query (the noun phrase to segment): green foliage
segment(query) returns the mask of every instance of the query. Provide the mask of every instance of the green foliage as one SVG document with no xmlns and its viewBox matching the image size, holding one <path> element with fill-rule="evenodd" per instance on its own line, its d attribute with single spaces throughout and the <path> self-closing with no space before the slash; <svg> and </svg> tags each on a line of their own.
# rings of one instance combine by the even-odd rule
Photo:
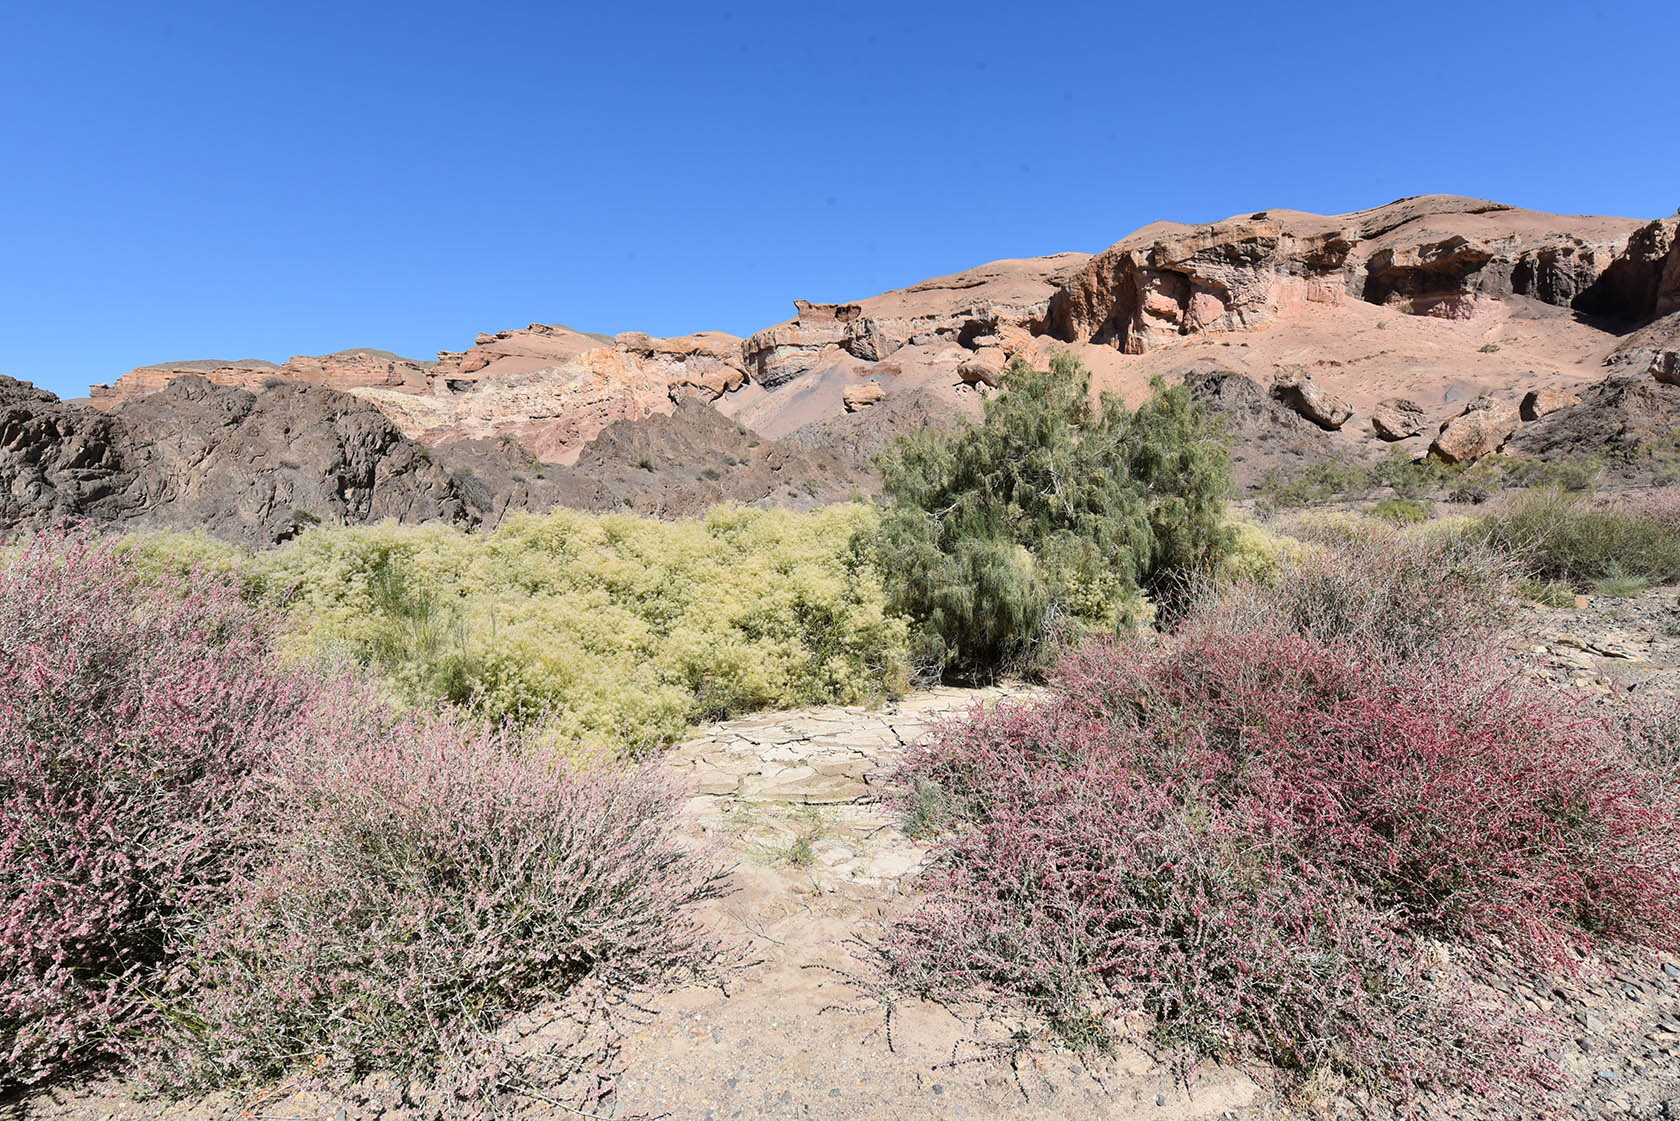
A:
<svg viewBox="0 0 1680 1121">
<path fill-rule="evenodd" d="M 569 511 L 513 517 L 489 534 L 468 534 L 443 526 L 313 529 L 279 551 L 252 559 L 266 593 L 286 600 L 305 653 L 341 657 L 371 667 L 401 696 L 417 703 L 438 698 L 474 707 L 490 717 L 546 724 L 558 738 L 633 747 L 671 739 L 694 721 L 765 707 L 861 701 L 897 691 L 904 684 L 907 624 L 886 609 L 882 579 L 870 556 L 851 541 L 872 536 L 878 519 L 868 506 L 844 505 L 805 514 L 724 507 L 699 520 L 664 522 L 624 515 L 593 516 Z"/>
<path fill-rule="evenodd" d="M 924 431 L 896 442 L 880 459 L 890 503 L 883 517 L 881 546 L 891 605 L 922 624 L 920 652 L 931 666 L 978 674 L 1033 662 L 1061 632 L 1115 631 L 1140 616 L 1143 593 L 1162 593 L 1187 572 L 1214 569 L 1231 546 L 1232 534 L 1223 522 L 1224 496 L 1230 487 L 1226 452 L 1185 390 L 1156 382 L 1154 397 L 1134 413 L 1109 396 L 1094 411 L 1089 404 L 1089 372 L 1071 355 L 1061 354 L 1042 372 L 1017 359 L 1004 374 L 1004 391 L 986 402 L 984 423 L 953 433 Z"/>
<path fill-rule="evenodd" d="M 1397 451 L 1386 459 L 1370 462 L 1339 459 L 1306 466 L 1287 474 L 1274 469 L 1261 481 L 1260 504 L 1273 510 L 1363 499 L 1386 488 L 1399 498 L 1416 500 L 1437 496 L 1453 502 L 1479 504 L 1506 490 L 1550 486 L 1578 492 L 1593 488 L 1605 468 L 1601 458 L 1541 461 L 1497 454 L 1485 456 L 1469 464 L 1448 464 L 1433 456 L 1414 460 Z"/>
<path fill-rule="evenodd" d="M 1546 606 L 1558 608 L 1575 606 L 1575 594 L 1567 584 L 1556 581 L 1542 581 L 1525 578 L 1517 582 L 1516 590 L 1524 599 Z"/>
<path fill-rule="evenodd" d="M 1430 503 L 1417 499 L 1389 498 L 1378 501 L 1368 512 L 1377 519 L 1397 525 L 1419 524 L 1429 520 L 1434 509 Z"/>
<path fill-rule="evenodd" d="M 1650 580 L 1642 576 L 1616 571 L 1601 578 L 1593 583 L 1594 594 L 1612 598 L 1628 598 L 1636 596 L 1648 590 L 1651 585 Z"/>
<path fill-rule="evenodd" d="M 1606 580 L 1626 588 L 1628 579 L 1661 584 L 1680 578 L 1680 535 L 1673 519 L 1655 503 L 1647 502 L 1645 510 L 1633 505 L 1592 505 L 1581 498 L 1553 489 L 1526 493 L 1478 522 L 1472 532 L 1495 546 L 1518 554 L 1530 576 L 1538 580 L 1568 581 L 1578 586 Z"/>
</svg>

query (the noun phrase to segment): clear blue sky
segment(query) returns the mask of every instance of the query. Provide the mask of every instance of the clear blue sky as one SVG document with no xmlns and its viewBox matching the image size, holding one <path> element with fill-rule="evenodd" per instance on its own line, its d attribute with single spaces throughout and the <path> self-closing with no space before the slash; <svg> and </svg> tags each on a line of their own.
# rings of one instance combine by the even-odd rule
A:
<svg viewBox="0 0 1680 1121">
<path fill-rule="evenodd" d="M 791 299 L 853 299 L 1000 257 L 1101 248 L 1155 218 L 1201 221 L 1273 206 L 1335 213 L 1434 191 L 1479 195 L 1543 210 L 1658 217 L 1680 206 L 1680 130 L 1673 90 L 1680 7 L 1674 0 L 1409 3 L 891 3 L 317 3 L 8 1 L 0 17 L 0 371 L 72 396 L 137 364 L 196 357 L 269 358 L 371 345 L 423 357 L 468 345 L 476 332 L 542 321 L 607 332 L 751 331 L 791 315 Z"/>
</svg>

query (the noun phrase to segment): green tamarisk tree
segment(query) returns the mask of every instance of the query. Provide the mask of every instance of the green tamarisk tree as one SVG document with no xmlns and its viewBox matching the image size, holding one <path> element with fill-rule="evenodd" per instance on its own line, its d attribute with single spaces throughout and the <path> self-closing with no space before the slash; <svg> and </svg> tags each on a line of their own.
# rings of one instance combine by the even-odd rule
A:
<svg viewBox="0 0 1680 1121">
<path fill-rule="evenodd" d="M 1001 393 L 985 402 L 984 422 L 953 432 L 924 431 L 900 439 L 879 457 L 889 499 L 879 534 L 892 605 L 919 623 L 922 664 L 967 677 L 1035 664 L 1056 639 L 1128 626 L 1142 615 L 1146 596 L 1167 594 L 1186 574 L 1215 565 L 1232 547 L 1233 535 L 1224 522 L 1224 501 L 1230 486 L 1227 448 L 1184 388 L 1155 381 L 1153 397 L 1134 412 L 1107 393 L 1091 408 L 1089 371 L 1076 357 L 1063 352 L 1042 372 L 1017 357 L 1004 374 Z"/>
</svg>

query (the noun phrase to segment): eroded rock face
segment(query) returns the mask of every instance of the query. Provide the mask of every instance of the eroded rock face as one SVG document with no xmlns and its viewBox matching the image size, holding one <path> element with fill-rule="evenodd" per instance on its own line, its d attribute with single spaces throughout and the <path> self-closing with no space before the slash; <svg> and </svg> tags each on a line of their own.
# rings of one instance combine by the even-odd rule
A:
<svg viewBox="0 0 1680 1121">
<path fill-rule="evenodd" d="M 746 377 L 738 338 L 717 331 L 666 339 L 631 332 L 615 338 L 578 332 L 563 326 L 533 324 L 524 329 L 481 334 L 467 351 L 441 353 L 437 361 L 422 362 L 381 351 L 358 350 L 320 357 L 297 356 L 278 366 L 260 361 L 176 363 L 136 369 L 109 386 L 94 386 L 93 403 L 107 409 L 154 394 L 177 379 L 198 376 L 216 385 L 252 389 L 283 383 L 317 385 L 353 393 L 373 403 L 410 436 L 429 444 L 472 439 L 516 438 L 544 459 L 568 461 L 611 421 L 671 412 L 681 400 L 711 401 L 740 387 Z"/>
<path fill-rule="evenodd" d="M 1676 229 L 1680 219 L 1668 218 L 1650 222 L 1632 233 L 1622 251 L 1598 280 L 1576 299 L 1573 306 L 1583 311 L 1629 321 L 1636 321 L 1663 314 L 1680 306 L 1680 294 L 1670 296 L 1669 287 L 1680 282 L 1680 252 L 1676 251 Z M 1671 297 L 1675 304 L 1667 308 L 1660 306 Z"/>
<path fill-rule="evenodd" d="M 1265 325 L 1296 305 L 1354 300 L 1395 306 L 1413 314 L 1458 318 L 1473 315 L 1478 299 L 1521 295 L 1565 306 L 1592 287 L 1611 265 L 1641 223 L 1628 219 L 1556 218 L 1485 201 L 1444 196 L 1425 196 L 1354 214 L 1325 216 L 1289 211 L 1261 212 L 1203 226 L 1160 223 L 1143 228 L 1091 260 L 1051 299 L 1048 328 L 1061 340 L 1108 343 L 1132 354 L 1143 354 L 1181 336 Z"/>
<path fill-rule="evenodd" d="M 1483 395 L 1471 402 L 1459 416 L 1451 418 L 1444 423 L 1430 449 L 1431 453 L 1449 463 L 1467 462 L 1499 450 L 1519 427 L 1521 422 L 1518 408 L 1509 402 Z"/>
<path fill-rule="evenodd" d="M 890 433 L 973 417 L 1010 360 L 1020 357 L 1043 369 L 1065 347 L 1090 367 L 1094 392 L 1115 392 L 1134 407 L 1149 396 L 1152 377 L 1191 370 L 1241 371 L 1246 386 L 1267 386 L 1278 370 L 1300 372 L 1277 387 L 1286 407 L 1257 387 L 1268 420 L 1242 426 L 1269 447 L 1247 460 L 1285 471 L 1325 452 L 1358 456 L 1363 444 L 1430 436 L 1447 403 L 1489 394 L 1515 402 L 1537 383 L 1531 370 L 1543 369 L 1563 396 L 1592 384 L 1600 361 L 1656 384 L 1680 378 L 1680 259 L 1674 218 L 1656 222 L 1543 215 L 1479 200 L 1429 195 L 1339 217 L 1270 210 L 1197 226 L 1157 222 L 1094 257 L 1075 253 L 997 262 L 851 303 L 795 302 L 796 317 L 743 339 L 717 332 L 664 339 L 634 332 L 611 337 L 542 324 L 477 336 L 472 346 L 422 362 L 371 349 L 287 360 L 181 363 L 139 369 L 96 391 L 102 409 L 142 399 L 181 377 L 258 391 L 273 383 L 341 388 L 377 408 L 406 436 L 435 449 L 477 449 L 481 473 L 508 480 L 494 501 L 541 507 L 550 491 L 521 461 L 572 465 L 610 426 L 654 424 L 689 404 L 710 405 L 731 422 L 773 438 L 828 441 L 847 458 L 882 446 Z M 575 480 L 567 502 L 593 502 L 592 482 Z M 1455 424 L 1449 447 L 1483 422 Z M 1538 416 L 1554 401 L 1535 399 L 1528 410 Z M 1220 400 L 1248 399 L 1229 383 Z M 1368 413 L 1370 427 L 1347 422 Z"/>
<path fill-rule="evenodd" d="M 1407 398 L 1388 398 L 1379 403 L 1371 415 L 1371 424 L 1375 433 L 1385 441 L 1397 441 L 1421 434 L 1427 426 L 1427 416 L 1422 406 Z"/>
<path fill-rule="evenodd" d="M 1340 398 L 1321 389 L 1305 371 L 1295 369 L 1279 372 L 1270 388 L 1270 395 L 1307 419 L 1327 430 L 1338 430 L 1353 414 L 1352 408 Z"/>
<path fill-rule="evenodd" d="M 374 407 L 326 387 L 288 383 L 255 393 L 189 374 L 159 390 L 103 413 L 91 407 L 64 402 L 11 379 L 0 379 L 0 516 L 6 525 L 46 525 L 63 518 L 83 518 L 138 526 L 202 528 L 231 539 L 264 544 L 287 539 L 309 523 L 352 524 L 385 520 L 476 525 L 482 513 L 462 495 L 454 480 Z"/>
<path fill-rule="evenodd" d="M 796 318 L 753 334 L 741 346 L 752 380 L 772 391 L 811 371 L 839 362 L 880 362 L 907 347 L 932 347 L 952 343 L 970 350 L 982 347 L 981 338 L 1010 353 L 1026 344 L 1043 321 L 1056 288 L 1090 259 L 1087 254 L 1065 253 L 1045 257 L 999 261 L 854 303 L 824 304 L 795 300 Z"/>
<path fill-rule="evenodd" d="M 203 360 L 160 364 L 133 369 L 111 385 L 93 385 L 88 397 L 97 407 L 106 408 L 159 391 L 178 378 L 199 376 L 213 385 L 254 389 L 278 379 L 346 391 L 363 387 L 401 388 L 413 392 L 425 391 L 436 363 L 405 358 L 387 351 L 363 348 L 321 356 L 292 356 L 281 366 L 255 358 L 236 361 Z"/>
</svg>

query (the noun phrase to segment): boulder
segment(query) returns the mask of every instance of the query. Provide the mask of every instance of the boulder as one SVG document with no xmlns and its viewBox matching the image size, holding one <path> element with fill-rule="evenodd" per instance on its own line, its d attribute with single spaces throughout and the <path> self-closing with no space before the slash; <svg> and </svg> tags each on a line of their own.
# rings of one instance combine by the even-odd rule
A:
<svg viewBox="0 0 1680 1121">
<path fill-rule="evenodd" d="M 1408 398 L 1386 398 L 1376 406 L 1371 415 L 1371 426 L 1379 437 L 1388 441 L 1396 441 L 1415 436 L 1423 432 L 1427 424 L 1427 417 L 1423 407 Z"/>
<path fill-rule="evenodd" d="M 1530 391 L 1525 395 L 1519 407 L 1520 418 L 1525 422 L 1531 422 L 1558 410 L 1580 404 L 1581 399 L 1578 395 L 1557 387 L 1544 387 Z"/>
<path fill-rule="evenodd" d="M 1648 371 L 1657 381 L 1669 385 L 1680 385 L 1680 350 L 1664 350 L 1657 353 L 1652 357 Z"/>
<path fill-rule="evenodd" d="M 868 382 L 858 385 L 850 386 L 844 390 L 842 397 L 845 409 L 849 414 L 876 404 L 886 396 L 885 390 L 878 383 Z"/>
<path fill-rule="evenodd" d="M 985 347 L 962 361 L 957 368 L 958 377 L 965 384 L 983 384 L 990 387 L 998 386 L 1009 361 L 1001 347 Z"/>
<path fill-rule="evenodd" d="M 1484 395 L 1471 402 L 1460 415 L 1445 421 L 1430 448 L 1431 453 L 1449 463 L 1470 462 L 1482 456 L 1499 450 L 1520 426 L 1521 420 L 1518 408 L 1509 402 Z"/>
<path fill-rule="evenodd" d="M 1338 430 L 1353 414 L 1353 410 L 1344 400 L 1319 388 L 1310 376 L 1298 369 L 1281 371 L 1277 374 L 1270 389 L 1270 395 L 1317 425 L 1328 430 Z"/>
</svg>

